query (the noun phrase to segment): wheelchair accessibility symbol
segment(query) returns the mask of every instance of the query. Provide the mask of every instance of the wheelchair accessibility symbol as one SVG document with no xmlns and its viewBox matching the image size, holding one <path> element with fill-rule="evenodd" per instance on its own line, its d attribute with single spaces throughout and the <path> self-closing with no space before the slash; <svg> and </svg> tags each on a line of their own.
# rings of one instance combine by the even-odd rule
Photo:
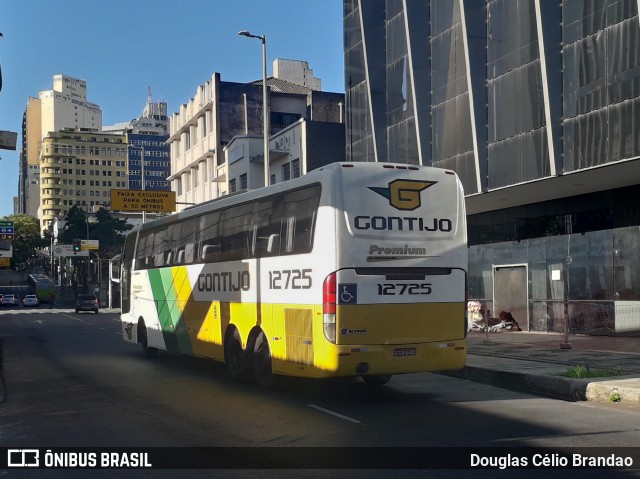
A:
<svg viewBox="0 0 640 479">
<path fill-rule="evenodd" d="M 339 304 L 353 304 L 357 303 L 357 284 L 348 283 L 346 284 L 339 284 L 338 288 Z"/>
</svg>

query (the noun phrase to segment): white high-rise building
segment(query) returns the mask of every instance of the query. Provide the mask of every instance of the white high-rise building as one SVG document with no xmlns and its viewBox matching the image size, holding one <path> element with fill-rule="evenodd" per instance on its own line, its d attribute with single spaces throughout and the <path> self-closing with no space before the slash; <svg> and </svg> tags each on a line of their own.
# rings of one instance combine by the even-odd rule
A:
<svg viewBox="0 0 640 479">
<path fill-rule="evenodd" d="M 85 80 L 81 80 L 58 74 L 53 77 L 53 89 L 39 92 L 39 98 L 41 102 L 41 111 L 42 137 L 46 136 L 51 132 L 56 132 L 63 128 L 89 128 L 101 131 L 102 125 L 102 111 L 98 105 L 87 101 L 87 88 Z"/>
<path fill-rule="evenodd" d="M 314 76 L 313 71 L 309 66 L 308 61 L 297 60 L 293 60 L 277 58 L 272 62 L 273 77 L 279 79 L 287 81 L 317 91 L 322 91 L 321 79 Z"/>
</svg>

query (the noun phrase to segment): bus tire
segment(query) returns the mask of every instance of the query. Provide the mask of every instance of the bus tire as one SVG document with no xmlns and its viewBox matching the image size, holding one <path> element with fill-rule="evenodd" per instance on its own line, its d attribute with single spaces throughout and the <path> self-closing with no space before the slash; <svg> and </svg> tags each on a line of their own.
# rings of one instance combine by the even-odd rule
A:
<svg viewBox="0 0 640 479">
<path fill-rule="evenodd" d="M 139 321 L 138 328 L 138 341 L 141 343 L 144 355 L 150 358 L 157 357 L 159 351 L 157 348 L 148 346 L 148 340 L 147 329 L 143 319 Z"/>
<path fill-rule="evenodd" d="M 272 360 L 268 341 L 263 331 L 261 331 L 255 339 L 252 357 L 252 362 L 254 378 L 257 384 L 261 387 L 268 388 L 273 386 L 275 382 L 275 377 L 272 368 Z"/>
<path fill-rule="evenodd" d="M 242 347 L 240 335 L 237 329 L 233 328 L 234 330 L 227 332 L 224 347 L 224 353 L 225 367 L 227 372 L 232 379 L 241 382 L 246 382 L 249 378 L 249 370 L 246 352 Z"/>
<path fill-rule="evenodd" d="M 374 386 L 381 386 L 387 383 L 391 379 L 392 375 L 390 374 L 385 374 L 381 375 L 377 375 L 361 376 L 367 385 Z"/>
</svg>

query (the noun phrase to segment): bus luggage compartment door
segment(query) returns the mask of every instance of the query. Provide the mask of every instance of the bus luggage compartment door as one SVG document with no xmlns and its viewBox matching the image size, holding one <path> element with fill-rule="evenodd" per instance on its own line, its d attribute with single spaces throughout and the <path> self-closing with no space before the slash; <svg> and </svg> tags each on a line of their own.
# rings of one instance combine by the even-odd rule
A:
<svg viewBox="0 0 640 479">
<path fill-rule="evenodd" d="M 464 338 L 465 290 L 465 272 L 459 269 L 443 268 L 355 268 L 338 271 L 336 285 L 336 343 L 342 345 L 406 344 L 444 341 Z"/>
</svg>

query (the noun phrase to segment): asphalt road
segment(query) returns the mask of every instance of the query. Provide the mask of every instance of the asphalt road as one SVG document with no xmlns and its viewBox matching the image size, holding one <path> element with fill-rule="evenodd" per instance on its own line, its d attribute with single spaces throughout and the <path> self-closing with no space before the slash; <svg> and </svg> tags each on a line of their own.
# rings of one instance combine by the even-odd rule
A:
<svg viewBox="0 0 640 479">
<path fill-rule="evenodd" d="M 273 390 L 261 390 L 255 385 L 235 383 L 227 377 L 222 366 L 211 361 L 162 353 L 155 359 L 146 359 L 139 348 L 122 340 L 118 316 L 113 312 L 75 314 L 72 310 L 0 310 L 0 336 L 3 340 L 4 403 L 0 404 L 0 447 L 239 447 L 245 455 L 270 447 L 334 447 L 347 456 L 355 447 L 374 447 L 393 456 L 402 448 L 473 447 L 501 448 L 508 447 L 636 447 L 640 437 L 640 413 L 632 410 L 617 410 L 588 403 L 571 403 L 523 394 L 435 374 L 415 374 L 395 377 L 385 387 L 373 388 L 356 379 L 328 381 L 284 380 Z M 238 469 L 201 471 L 147 471 L 148 476 L 138 472 L 130 477 L 256 477 L 256 471 L 243 470 L 238 463 Z M 448 471 L 427 471 L 430 477 L 495 477 L 508 472 L 510 477 L 538 477 L 541 471 L 530 470 L 504 471 Z M 286 477 L 391 477 L 390 471 L 302 470 Z M 424 477 L 425 471 L 397 468 L 392 477 Z M 92 471 L 93 477 L 123 477 L 124 471 Z M 545 477 L 567 477 L 566 470 L 544 470 Z M 53 471 L 31 471 L 32 477 L 61 477 Z M 260 470 L 260 477 L 283 477 L 280 470 Z M 582 470 L 579 477 L 602 477 L 602 471 Z M 607 472 L 609 477 L 632 477 L 625 473 Z M 0 471 L 0 477 L 11 477 L 16 471 Z"/>
</svg>

